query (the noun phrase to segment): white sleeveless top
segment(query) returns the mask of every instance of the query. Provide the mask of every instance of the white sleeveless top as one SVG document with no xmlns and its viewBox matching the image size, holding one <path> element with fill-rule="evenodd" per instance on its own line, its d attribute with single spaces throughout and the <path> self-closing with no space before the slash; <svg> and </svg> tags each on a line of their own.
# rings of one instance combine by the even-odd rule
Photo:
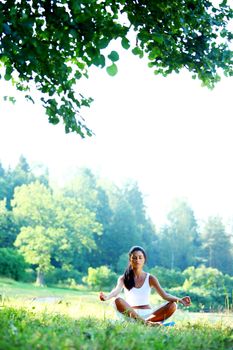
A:
<svg viewBox="0 0 233 350">
<path fill-rule="evenodd" d="M 149 278 L 150 274 L 148 272 L 145 279 L 145 280 L 143 284 L 140 288 L 133 287 L 133 288 L 129 290 L 125 287 L 124 288 L 125 299 L 127 303 L 131 306 L 149 305 L 149 300 L 151 289 L 150 285 L 149 284 Z"/>
</svg>

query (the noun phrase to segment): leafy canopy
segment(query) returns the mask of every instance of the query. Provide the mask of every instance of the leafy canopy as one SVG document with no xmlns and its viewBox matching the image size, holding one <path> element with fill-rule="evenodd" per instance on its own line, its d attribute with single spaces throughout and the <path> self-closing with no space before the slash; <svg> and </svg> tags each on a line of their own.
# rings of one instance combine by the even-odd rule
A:
<svg viewBox="0 0 233 350">
<path fill-rule="evenodd" d="M 12 201 L 13 213 L 15 217 L 22 221 L 22 226 L 15 242 L 15 245 L 23 255 L 28 263 L 38 265 L 37 272 L 42 273 L 52 268 L 51 261 L 52 259 L 63 266 L 71 264 L 75 256 L 80 255 L 85 248 L 92 251 L 96 246 L 93 238 L 93 234 L 101 234 L 102 226 L 95 220 L 95 214 L 90 211 L 82 205 L 78 199 L 74 198 L 70 198 L 56 194 L 51 190 L 37 181 L 33 183 L 15 188 L 14 199 Z"/>
<path fill-rule="evenodd" d="M 76 93 L 76 85 L 79 79 L 88 74 L 88 68 L 93 65 L 101 68 L 105 67 L 109 75 L 114 76 L 117 72 L 118 53 L 114 51 L 110 52 L 106 49 L 111 41 L 119 38 L 124 49 L 132 48 L 132 53 L 140 57 L 147 56 L 149 60 L 149 66 L 153 69 L 155 74 L 161 74 L 165 76 L 173 72 L 178 72 L 185 66 L 192 74 L 193 78 L 198 77 L 204 85 L 212 88 L 220 78 L 219 69 L 223 70 L 226 76 L 231 76 L 233 63 L 232 52 L 228 46 L 233 37 L 228 28 L 228 24 L 233 17 L 233 11 L 224 0 L 219 5 L 215 5 L 209 0 L 132 0 L 128 1 L 96 0 L 34 0 L 28 1 L 0 0 L 0 66 L 2 66 L 3 78 L 8 81 L 12 81 L 18 90 L 25 92 L 25 98 L 34 101 L 29 89 L 34 83 L 36 88 L 41 94 L 41 101 L 46 110 L 50 124 L 56 124 L 63 120 L 66 132 L 75 132 L 83 137 L 92 135 L 92 131 L 87 127 L 80 113 L 82 106 L 90 106 L 92 98 L 86 98 L 80 93 Z M 128 39 L 131 32 L 135 33 L 133 41 Z"/>
</svg>

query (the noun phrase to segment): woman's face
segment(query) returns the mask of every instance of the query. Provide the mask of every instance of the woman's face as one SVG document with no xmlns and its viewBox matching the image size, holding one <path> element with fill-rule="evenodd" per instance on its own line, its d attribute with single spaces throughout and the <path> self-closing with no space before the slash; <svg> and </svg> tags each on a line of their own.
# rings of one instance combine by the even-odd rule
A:
<svg viewBox="0 0 233 350">
<path fill-rule="evenodd" d="M 140 251 L 134 251 L 130 256 L 130 257 L 129 261 L 133 269 L 134 268 L 143 267 L 144 263 L 145 263 L 145 259 L 144 254 Z"/>
</svg>

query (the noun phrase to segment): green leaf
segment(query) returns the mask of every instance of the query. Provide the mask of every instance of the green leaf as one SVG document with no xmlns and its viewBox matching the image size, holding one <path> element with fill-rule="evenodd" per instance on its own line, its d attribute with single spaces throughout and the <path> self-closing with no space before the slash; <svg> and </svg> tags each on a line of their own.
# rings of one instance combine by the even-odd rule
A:
<svg viewBox="0 0 233 350">
<path fill-rule="evenodd" d="M 80 79 L 82 76 L 81 72 L 79 72 L 78 70 L 75 72 L 75 76 L 74 74 L 75 79 Z"/>
<path fill-rule="evenodd" d="M 109 66 L 106 68 L 107 72 L 110 76 L 114 76 L 116 75 L 118 71 L 117 67 L 115 63 L 114 63 L 110 66 Z"/>
<path fill-rule="evenodd" d="M 2 55 L 1 57 L 0 55 L 0 61 L 4 63 L 4 64 L 8 62 L 9 60 L 10 59 L 6 56 Z"/>
<path fill-rule="evenodd" d="M 94 46 L 90 46 L 86 48 L 86 52 L 91 59 L 93 59 L 97 54 L 98 56 L 98 51 Z"/>
<path fill-rule="evenodd" d="M 132 51 L 133 54 L 136 55 L 138 55 L 141 59 L 143 56 L 143 52 L 139 47 L 135 47 Z"/>
<path fill-rule="evenodd" d="M 97 47 L 100 49 L 103 49 L 107 47 L 109 43 L 109 39 L 104 37 L 105 38 L 99 39 L 101 40 L 97 43 Z"/>
<path fill-rule="evenodd" d="M 119 60 L 119 55 L 116 51 L 112 51 L 108 56 L 109 59 L 113 62 L 115 62 Z"/>
<path fill-rule="evenodd" d="M 219 7 L 226 7 L 227 4 L 227 0 L 223 0 L 219 5 L 221 6 Z"/>
<path fill-rule="evenodd" d="M 128 39 L 127 38 L 123 38 L 121 42 L 122 47 L 125 49 L 129 49 L 130 47 L 130 43 Z"/>
<path fill-rule="evenodd" d="M 31 29 L 32 28 L 34 24 L 34 20 L 29 18 L 25 19 L 27 20 L 22 21 L 22 25 L 28 29 Z"/>
<path fill-rule="evenodd" d="M 76 64 L 79 68 L 83 70 L 85 67 L 85 63 L 77 61 Z"/>
<path fill-rule="evenodd" d="M 72 35 L 72 37 L 77 38 L 78 38 L 78 34 L 77 30 L 71 29 L 70 31 L 70 35 Z"/>
<path fill-rule="evenodd" d="M 100 56 L 96 56 L 93 60 L 93 64 L 97 66 L 101 66 L 102 69 L 105 65 L 105 57 L 102 55 L 98 55 Z"/>
<path fill-rule="evenodd" d="M 10 95 L 9 100 L 10 102 L 14 104 L 16 103 L 16 101 L 15 97 L 11 96 Z"/>
<path fill-rule="evenodd" d="M 152 36 L 154 40 L 155 41 L 159 43 L 160 44 L 162 44 L 164 40 L 162 35 L 157 33 L 156 34 L 152 34 L 154 35 Z"/>
<path fill-rule="evenodd" d="M 6 23 L 4 23 L 3 26 L 3 32 L 7 35 L 11 34 L 11 30 L 10 26 Z"/>
<path fill-rule="evenodd" d="M 29 95 L 25 95 L 25 98 L 29 101 L 31 101 L 34 105 L 35 103 L 35 102 L 31 96 Z"/>
<path fill-rule="evenodd" d="M 157 58 L 161 53 L 161 51 L 156 47 L 154 48 L 153 48 L 151 52 L 149 54 L 148 58 L 151 60 L 153 60 Z"/>
<path fill-rule="evenodd" d="M 148 65 L 149 68 L 153 68 L 155 64 L 151 62 L 149 62 Z"/>
<path fill-rule="evenodd" d="M 15 104 L 16 100 L 14 96 L 3 96 L 3 100 L 6 101 L 8 101 L 14 104 Z"/>
<path fill-rule="evenodd" d="M 11 66 L 7 66 L 5 74 L 4 79 L 8 81 L 11 80 L 12 76 L 13 68 Z"/>
</svg>

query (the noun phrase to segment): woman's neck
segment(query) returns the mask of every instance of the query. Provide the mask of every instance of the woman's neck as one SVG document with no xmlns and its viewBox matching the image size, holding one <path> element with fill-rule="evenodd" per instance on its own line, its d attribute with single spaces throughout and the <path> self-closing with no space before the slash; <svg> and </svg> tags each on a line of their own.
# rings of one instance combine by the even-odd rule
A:
<svg viewBox="0 0 233 350">
<path fill-rule="evenodd" d="M 144 273 L 142 269 L 140 268 L 138 269 L 134 268 L 133 271 L 134 271 L 134 275 L 135 277 L 139 277 Z"/>
</svg>

